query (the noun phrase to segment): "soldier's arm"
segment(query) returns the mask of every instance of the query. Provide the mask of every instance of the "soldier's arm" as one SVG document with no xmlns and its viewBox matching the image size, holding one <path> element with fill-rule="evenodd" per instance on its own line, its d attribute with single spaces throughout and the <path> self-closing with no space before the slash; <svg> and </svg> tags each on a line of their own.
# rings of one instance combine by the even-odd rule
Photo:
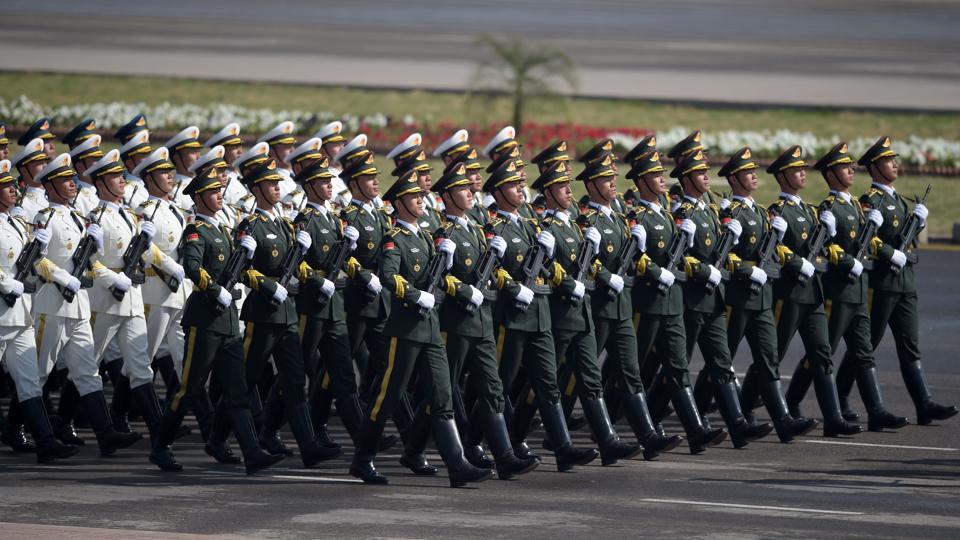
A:
<svg viewBox="0 0 960 540">
<path fill-rule="evenodd" d="M 784 270 L 798 275 L 803 265 L 803 259 L 795 255 L 790 247 L 783 243 L 779 243 L 776 249 L 777 257 L 781 266 Z M 782 203 L 776 202 L 771 205 L 768 209 L 778 215 L 782 214 Z"/>
<path fill-rule="evenodd" d="M 379 277 L 382 285 L 398 298 L 410 303 L 416 303 L 422 292 L 405 279 L 399 272 L 400 268 L 401 254 L 392 235 L 388 234 L 384 238 L 382 244 L 382 256 L 379 268 Z"/>
<path fill-rule="evenodd" d="M 879 229 L 877 235 L 870 239 L 869 252 L 877 259 L 888 262 L 890 261 L 895 251 L 894 247 L 888 243 L 884 242 L 880 236 L 879 237 Z M 864 212 L 868 212 L 873 209 L 880 210 L 879 205 L 879 198 L 873 197 L 868 193 L 861 196 L 859 201 Z"/>
<path fill-rule="evenodd" d="M 205 243 L 199 233 L 200 224 L 190 223 L 184 230 L 183 254 L 182 258 L 185 275 L 192 281 L 196 290 L 203 291 L 211 298 L 218 298 L 221 287 L 203 266 L 203 259 Z"/>
<path fill-rule="evenodd" d="M 842 247 L 835 237 L 827 240 L 826 247 L 829 264 L 834 267 L 838 272 L 846 273 L 851 271 L 855 263 L 854 257 L 847 253 Z M 819 211 L 822 212 L 829 207 L 833 203 L 831 199 L 827 199 L 820 204 Z"/>
</svg>

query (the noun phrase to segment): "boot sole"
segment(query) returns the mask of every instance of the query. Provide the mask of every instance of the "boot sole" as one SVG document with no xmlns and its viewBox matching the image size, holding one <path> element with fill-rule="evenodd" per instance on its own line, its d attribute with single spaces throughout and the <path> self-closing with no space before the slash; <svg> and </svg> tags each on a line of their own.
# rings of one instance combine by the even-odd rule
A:
<svg viewBox="0 0 960 540">
<path fill-rule="evenodd" d="M 218 463 L 222 464 L 237 465 L 244 463 L 240 457 L 234 455 L 229 457 L 220 456 L 209 448 L 205 446 L 204 451 L 207 455 L 215 459 Z"/>
<path fill-rule="evenodd" d="M 389 485 L 389 478 L 381 475 L 376 477 L 364 477 L 360 472 L 355 470 L 351 468 L 349 472 L 353 477 L 357 478 L 362 480 L 364 484 L 377 485 Z"/>
<path fill-rule="evenodd" d="M 51 454 L 42 456 L 38 453 L 37 460 L 38 463 L 49 463 L 54 461 L 63 459 L 67 459 L 79 453 L 80 449 L 81 448 L 75 447 L 74 448 L 65 450 L 60 452 L 56 454 Z"/>
<path fill-rule="evenodd" d="M 256 466 L 245 466 L 246 474 L 251 475 L 263 470 L 271 467 L 283 461 L 285 458 L 281 456 L 277 456 L 270 454 L 275 458 L 280 457 L 268 463 L 257 464 Z"/>
<path fill-rule="evenodd" d="M 486 470 L 486 474 L 483 475 L 475 479 L 468 480 L 456 479 L 454 477 L 450 477 L 450 488 L 457 488 L 464 487 L 468 484 L 475 483 L 480 483 L 490 479 L 493 477 L 493 470 Z"/>
<path fill-rule="evenodd" d="M 532 471 L 536 469 L 542 463 L 538 460 L 533 460 L 530 464 L 520 470 L 509 472 L 503 475 L 498 467 L 497 471 L 497 475 L 498 479 L 503 480 L 508 480 L 516 476 L 522 475 Z"/>
<path fill-rule="evenodd" d="M 428 465 L 424 468 L 416 467 L 409 461 L 402 457 L 401 457 L 399 461 L 401 465 L 408 469 L 416 475 L 421 476 L 433 476 L 438 474 L 438 468 Z"/>
</svg>

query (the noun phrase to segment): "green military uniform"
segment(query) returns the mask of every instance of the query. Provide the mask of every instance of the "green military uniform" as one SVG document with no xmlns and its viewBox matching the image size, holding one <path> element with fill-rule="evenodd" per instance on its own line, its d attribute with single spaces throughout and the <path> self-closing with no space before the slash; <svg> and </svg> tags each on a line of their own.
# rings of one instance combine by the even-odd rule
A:
<svg viewBox="0 0 960 540">
<path fill-rule="evenodd" d="M 484 169 L 478 160 L 478 154 L 476 148 L 465 147 L 467 148 L 457 155 L 455 159 L 448 164 L 444 171 L 444 175 L 449 174 L 457 165 L 463 163 L 466 175 L 474 174 Z M 490 219 L 490 214 L 482 203 L 482 196 L 481 192 L 474 192 L 475 198 L 474 205 L 466 210 L 466 215 L 475 223 L 482 226 L 486 225 Z"/>
<path fill-rule="evenodd" d="M 322 460 L 339 455 L 339 448 L 322 448 L 317 441 L 305 396 L 306 375 L 299 335 L 297 310 L 294 295 L 289 295 L 278 303 L 276 294 L 282 284 L 277 282 L 284 270 L 282 265 L 288 251 L 302 249 L 296 238 L 296 233 L 292 221 L 259 208 L 242 222 L 257 245 L 250 267 L 243 276 L 244 284 L 253 289 L 244 302 L 240 317 L 245 322 L 244 353 L 248 387 L 250 391 L 252 404 L 256 407 L 258 394 L 256 389 L 268 359 L 272 357 L 279 373 L 264 408 L 261 439 L 274 440 L 285 415 L 296 438 L 304 465 L 308 467 Z M 280 181 L 274 160 L 270 159 L 244 176 L 243 181 L 253 190 L 259 182 Z M 295 277 L 302 282 L 310 275 L 308 266 L 301 262 Z"/>
<path fill-rule="evenodd" d="M 817 208 L 802 201 L 799 196 L 781 193 L 779 199 L 768 208 L 770 212 L 781 217 L 788 224 L 782 240 L 783 274 L 774 283 L 775 304 L 774 316 L 777 327 L 778 357 L 782 362 L 793 336 L 798 332 L 804 344 L 805 361 L 810 363 L 820 407 L 824 417 L 824 435 L 851 434 L 861 431 L 860 426 L 848 423 L 841 417 L 835 382 L 832 376 L 833 369 L 827 319 L 823 304 L 824 298 L 822 283 L 814 265 L 805 260 L 812 255 L 815 261 L 824 262 L 819 253 L 810 254 L 810 241 L 819 227 L 827 227 L 820 224 L 821 217 Z M 802 158 L 802 150 L 798 145 L 789 148 L 768 167 L 767 173 L 778 174 L 792 168 L 808 167 Z M 804 265 L 810 269 L 805 282 L 801 280 Z"/>
<path fill-rule="evenodd" d="M 727 434 L 721 429 L 712 430 L 704 426 L 689 386 L 688 362 L 683 314 L 683 293 L 680 283 L 663 282 L 663 272 L 679 273 L 678 268 L 669 268 L 669 253 L 673 243 L 686 241 L 672 215 L 658 204 L 640 199 L 635 221 L 646 231 L 646 250 L 635 266 L 641 281 L 633 286 L 632 297 L 639 363 L 643 372 L 645 363 L 655 361 L 649 356 L 652 348 L 656 347 L 658 359 L 661 365 L 649 392 L 651 413 L 654 421 L 659 422 L 663 418 L 668 401 L 673 400 L 679 417 L 687 433 L 690 452 L 696 454 L 722 441 Z M 678 169 L 671 174 L 680 175 L 690 171 Z M 637 175 L 638 183 L 647 181 L 644 175 Z"/>
<path fill-rule="evenodd" d="M 694 130 L 685 138 L 672 147 L 667 156 L 677 164 L 683 160 L 692 156 L 699 151 L 705 154 L 710 150 L 702 143 L 702 134 L 701 130 Z M 719 207 L 722 197 L 716 194 L 711 191 L 707 191 L 701 196 L 701 200 L 706 204 Z M 677 191 L 674 201 L 678 206 L 682 198 L 682 189 Z M 671 195 L 674 195 L 673 191 L 679 186 L 675 185 L 671 187 Z"/>
<path fill-rule="evenodd" d="M 917 410 L 917 422 L 922 425 L 956 415 L 958 411 L 957 406 L 944 406 L 934 402 L 925 381 L 921 364 L 918 331 L 918 300 L 916 288 L 914 264 L 909 257 L 899 273 L 891 269 L 891 260 L 899 244 L 899 238 L 911 212 L 905 199 L 892 187 L 875 182 L 869 192 L 860 197 L 860 202 L 864 209 L 876 209 L 882 214 L 883 224 L 878 230 L 877 239 L 872 247 L 876 260 L 869 274 L 868 306 L 870 311 L 871 331 L 871 344 L 875 350 L 889 325 L 896 343 L 901 372 L 906 386 Z M 889 137 L 880 137 L 857 162 L 862 166 L 874 168 L 880 160 L 896 158 L 896 154 L 892 149 L 892 142 Z M 912 246 L 900 249 L 912 254 Z"/>
<path fill-rule="evenodd" d="M 551 291 L 548 281 L 557 278 L 564 270 L 556 263 L 549 263 L 546 256 L 540 268 L 532 268 L 529 277 L 523 271 L 537 251 L 546 249 L 538 239 L 541 231 L 536 220 L 500 210 L 490 225 L 495 235 L 503 238 L 507 242 L 498 283 L 499 291 L 495 317 L 499 323 L 498 340 L 500 377 L 507 392 L 516 380 L 522 366 L 533 391 L 547 434 L 554 445 L 559 469 L 566 470 L 577 464 L 584 464 L 596 458 L 598 453 L 592 449 L 573 449 L 560 402 L 560 394 L 557 383 L 557 361 L 553 338 L 549 296 Z M 523 181 L 515 161 L 507 161 L 490 176 L 483 188 L 491 194 L 503 186 Z M 524 441 L 529 423 L 514 420 L 511 402 L 506 399 L 508 419 L 512 422 L 515 448 L 524 448 L 519 457 L 527 457 Z M 518 301 L 518 295 L 528 295 L 529 303 Z"/>
<path fill-rule="evenodd" d="M 220 301 L 223 289 L 220 284 L 229 262 L 242 255 L 236 253 L 229 231 L 214 218 L 199 214 L 195 221 L 187 225 L 183 234 L 183 263 L 186 276 L 193 282 L 194 288 L 186 303 L 181 322 L 186 338 L 183 371 L 179 388 L 166 405 L 166 410 L 160 423 L 158 441 L 151 456 L 155 463 L 166 469 L 179 470 L 169 450 L 187 409 L 192 407 L 196 400 L 208 400 L 204 386 L 210 371 L 214 371 L 223 391 L 214 416 L 212 433 L 206 444 L 206 451 L 222 462 L 236 462 L 225 446 L 225 439 L 232 428 L 240 444 L 248 474 L 284 459 L 264 452 L 259 446 L 247 400 L 247 386 L 244 370 L 244 349 L 239 328 L 238 310 L 233 302 L 233 291 L 228 291 L 230 301 L 226 306 Z M 211 167 L 200 172 L 183 191 L 187 195 L 201 194 L 205 191 L 222 188 L 216 168 Z"/>
<path fill-rule="evenodd" d="M 370 483 L 387 483 L 386 477 L 378 474 L 372 464 L 386 419 L 390 418 L 415 368 L 426 391 L 428 407 L 419 409 L 413 421 L 414 426 L 426 424 L 426 418 L 432 419 L 436 441 L 450 472 L 451 486 L 457 486 L 466 482 L 483 480 L 490 476 L 490 470 L 475 468 L 464 460 L 462 447 L 453 419 L 451 380 L 436 307 L 420 307 L 421 294 L 437 296 L 438 291 L 432 292 L 430 269 L 437 254 L 431 234 L 415 224 L 398 220 L 397 225 L 389 231 L 382 241 L 379 275 L 391 299 L 390 315 L 385 323 L 384 334 L 390 340 L 386 367 L 378 375 L 376 390 L 365 417 L 350 473 Z M 402 463 L 420 474 L 434 474 L 436 470 L 429 466 L 422 454 L 426 444 L 426 437 L 413 430 L 406 440 Z M 383 198 L 396 204 L 401 196 L 424 193 L 415 180 L 415 171 L 410 170 L 398 179 Z M 467 288 L 456 280 L 446 280 L 447 292 L 453 296 L 466 293 Z"/>
<path fill-rule="evenodd" d="M 350 240 L 344 238 L 340 219 L 324 206 L 309 201 L 294 221 L 295 228 L 307 232 L 314 241 L 304 255 L 304 261 L 314 272 L 302 285 L 296 299 L 300 337 L 307 374 L 311 381 L 311 413 L 315 429 L 322 439 L 330 409 L 329 404 L 332 397 L 336 398 L 338 414 L 353 439 L 358 436 L 363 414 L 357 395 L 357 388 L 345 318 L 344 293 L 345 271 L 358 265 L 355 259 L 343 258 L 341 267 L 334 267 L 340 250 L 349 249 Z M 325 157 L 296 174 L 295 179 L 308 194 L 310 183 L 333 177 Z M 322 291 L 326 279 L 328 292 Z"/>
</svg>

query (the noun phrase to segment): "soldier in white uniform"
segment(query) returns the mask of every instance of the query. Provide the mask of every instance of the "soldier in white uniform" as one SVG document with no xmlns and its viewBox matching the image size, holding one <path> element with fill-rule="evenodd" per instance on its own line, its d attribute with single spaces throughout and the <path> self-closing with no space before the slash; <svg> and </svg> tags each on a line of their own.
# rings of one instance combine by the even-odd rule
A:
<svg viewBox="0 0 960 540">
<path fill-rule="evenodd" d="M 184 335 L 180 323 L 183 308 L 191 290 L 190 283 L 184 283 L 182 276 L 168 274 L 153 264 L 145 268 L 145 282 L 141 288 L 141 292 L 145 306 L 148 342 L 147 357 L 153 359 L 156 367 L 160 372 L 166 387 L 166 398 L 171 397 L 178 387 L 183 366 Z M 175 261 L 179 261 L 180 240 L 187 223 L 186 215 L 170 200 L 174 181 L 174 165 L 169 161 L 167 148 L 161 147 L 154 151 L 138 165 L 137 175 L 143 179 L 148 189 L 149 199 L 135 211 L 141 221 L 151 221 L 157 229 L 152 244 Z"/>
<path fill-rule="evenodd" d="M 244 175 L 269 159 L 268 155 L 270 150 L 269 145 L 265 142 L 260 142 L 244 152 L 234 160 L 233 167 L 238 175 L 237 182 L 243 184 L 239 180 Z M 241 216 L 254 213 L 256 206 L 256 202 L 254 196 L 247 189 L 247 194 L 242 197 L 232 206 L 240 212 Z"/>
<path fill-rule="evenodd" d="M 101 135 L 93 134 L 69 151 L 74 168 L 78 173 L 75 179 L 78 189 L 77 197 L 73 202 L 73 207 L 82 215 L 86 216 L 99 205 L 99 199 L 96 195 L 96 191 L 92 184 L 87 183 L 82 180 L 84 170 L 104 156 L 100 147 Z"/>
<path fill-rule="evenodd" d="M 163 145 L 169 150 L 170 161 L 176 166 L 175 184 L 171 193 L 172 199 L 184 212 L 192 213 L 193 202 L 190 197 L 183 194 L 183 190 L 193 178 L 189 168 L 199 159 L 199 151 L 202 146 L 198 140 L 200 132 L 199 128 L 195 126 L 189 126 L 178 133 Z"/>
<path fill-rule="evenodd" d="M 50 159 L 44 151 L 44 141 L 39 138 L 34 138 L 26 143 L 13 157 L 12 164 L 17 169 L 24 191 L 19 206 L 23 211 L 15 211 L 15 215 L 18 215 L 30 223 L 38 212 L 47 207 L 47 201 L 45 193 L 36 177 Z"/>
<path fill-rule="evenodd" d="M 280 204 L 285 215 L 291 219 L 295 217 L 304 200 L 304 195 L 302 189 L 293 179 L 294 173 L 286 159 L 293 150 L 297 140 L 293 135 L 295 128 L 294 122 L 286 121 L 279 124 L 259 138 L 258 142 L 266 142 L 269 146 L 269 157 L 274 159 L 278 165 L 277 172 L 281 175 L 280 188 Z"/>
<path fill-rule="evenodd" d="M 134 214 L 121 206 L 124 181 L 118 151 L 112 150 L 85 172 L 98 190 L 101 204 L 97 212 L 103 237 L 93 268 L 95 276 L 90 295 L 91 310 L 96 314 L 93 330 L 95 359 L 102 359 L 111 340 L 118 336 L 123 362 L 122 372 L 130 381 L 131 392 L 153 437 L 161 415 L 160 406 L 153 383 L 153 373 L 147 350 L 148 342 L 141 286 L 145 279 L 137 265 L 145 267 L 155 266 L 168 275 L 183 279 L 183 268 L 150 242 L 156 233 L 156 226 L 149 221 L 139 222 Z M 142 235 L 149 245 L 132 269 L 125 268 L 124 255 L 132 241 Z"/>
<path fill-rule="evenodd" d="M 342 134 L 343 124 L 339 121 L 334 121 L 325 125 L 312 136 L 321 139 L 322 143 L 321 150 L 326 156 L 331 164 L 329 169 L 333 176 L 331 180 L 334 197 L 327 203 L 328 209 L 337 210 L 346 206 L 352 198 L 348 188 L 339 175 L 342 170 L 340 166 L 334 163 L 334 159 L 343 148 L 345 139 Z"/>
<path fill-rule="evenodd" d="M 293 176 L 295 176 L 305 169 L 309 167 L 324 156 L 321 150 L 322 144 L 322 139 L 315 137 L 309 139 L 296 147 L 285 157 L 285 163 L 290 166 L 290 170 Z M 292 215 L 291 219 L 295 219 L 299 212 L 306 204 L 306 197 L 301 186 L 298 184 L 297 190 L 288 198 L 292 201 L 297 199 L 297 203 L 292 206 L 291 211 L 287 214 Z"/>
<path fill-rule="evenodd" d="M 147 199 L 146 189 L 141 179 L 135 176 L 132 172 L 141 161 L 153 150 L 149 143 L 149 133 L 145 128 L 132 134 L 122 145 L 119 150 L 121 160 L 124 166 L 124 177 L 126 184 L 124 190 L 124 204 L 128 207 L 137 207 Z"/>
<path fill-rule="evenodd" d="M 11 397 L 9 412 L 2 436 L 3 442 L 9 444 L 16 452 L 20 449 L 36 452 L 38 463 L 44 463 L 76 454 L 79 447 L 62 444 L 54 435 L 42 397 L 33 320 L 30 313 L 31 295 L 25 293 L 25 282 L 17 279 L 21 252 L 29 246 L 38 250 L 44 250 L 50 238 L 50 232 L 41 229 L 36 231 L 35 238 L 31 241 L 28 225 L 21 219 L 8 214 L 17 202 L 17 191 L 14 179 L 10 173 L 11 162 L 0 159 L 0 293 L 3 297 L 0 303 L 0 355 L 3 365 L 14 384 L 15 390 Z M 29 427 L 36 445 L 25 445 L 23 422 Z"/>
<path fill-rule="evenodd" d="M 102 456 L 110 455 L 119 449 L 128 447 L 140 440 L 140 435 L 131 433 L 121 434 L 114 430 L 102 389 L 102 383 L 94 350 L 94 343 L 90 321 L 90 305 L 86 288 L 81 288 L 81 280 L 73 274 L 81 276 L 86 269 L 74 269 L 73 256 L 81 243 L 102 243 L 102 231 L 99 225 L 92 224 L 85 228 L 85 221 L 68 205 L 76 195 L 75 174 L 68 154 L 61 154 L 39 172 L 38 178 L 46 190 L 51 204 L 36 217 L 35 226 L 50 231 L 46 256 L 35 265 L 35 271 L 44 283 L 33 296 L 32 315 L 39 345 L 40 384 L 42 388 L 58 357 L 62 358 L 67 367 L 70 381 L 74 383 L 79 394 L 79 402 L 97 437 Z M 65 422 L 70 423 L 73 418 L 64 418 Z"/>
<path fill-rule="evenodd" d="M 224 150 L 223 155 L 219 157 L 226 163 L 227 182 L 223 190 L 224 203 L 236 207 L 244 197 L 249 196 L 249 192 L 240 180 L 240 175 L 234 162 L 244 153 L 240 131 L 240 126 L 236 123 L 230 123 L 206 141 L 203 145 L 212 150 L 217 146 L 222 146 Z M 198 171 L 202 166 L 195 165 L 194 171 Z"/>
<path fill-rule="evenodd" d="M 4 122 L 0 122 L 0 160 L 8 160 L 10 155 L 9 146 L 9 140 L 6 134 L 6 126 Z"/>
<path fill-rule="evenodd" d="M 42 117 L 35 122 L 18 138 L 18 145 L 24 146 L 34 139 L 40 138 L 44 142 L 43 151 L 49 160 L 56 156 L 55 136 L 49 131 L 50 125 L 50 118 Z"/>
</svg>

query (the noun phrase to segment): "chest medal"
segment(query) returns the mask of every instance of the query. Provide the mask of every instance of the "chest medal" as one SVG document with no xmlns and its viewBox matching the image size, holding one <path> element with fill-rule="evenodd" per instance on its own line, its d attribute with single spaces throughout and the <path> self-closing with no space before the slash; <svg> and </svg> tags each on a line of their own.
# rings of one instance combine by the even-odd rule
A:
<svg viewBox="0 0 960 540">
<path fill-rule="evenodd" d="M 279 251 L 276 249 L 274 249 L 271 253 L 272 257 L 276 258 L 277 257 L 279 256 Z"/>
<path fill-rule="evenodd" d="M 704 240 L 704 244 L 709 247 L 710 246 L 711 246 L 713 242 L 711 238 L 710 239 L 709 237 Z"/>
</svg>

